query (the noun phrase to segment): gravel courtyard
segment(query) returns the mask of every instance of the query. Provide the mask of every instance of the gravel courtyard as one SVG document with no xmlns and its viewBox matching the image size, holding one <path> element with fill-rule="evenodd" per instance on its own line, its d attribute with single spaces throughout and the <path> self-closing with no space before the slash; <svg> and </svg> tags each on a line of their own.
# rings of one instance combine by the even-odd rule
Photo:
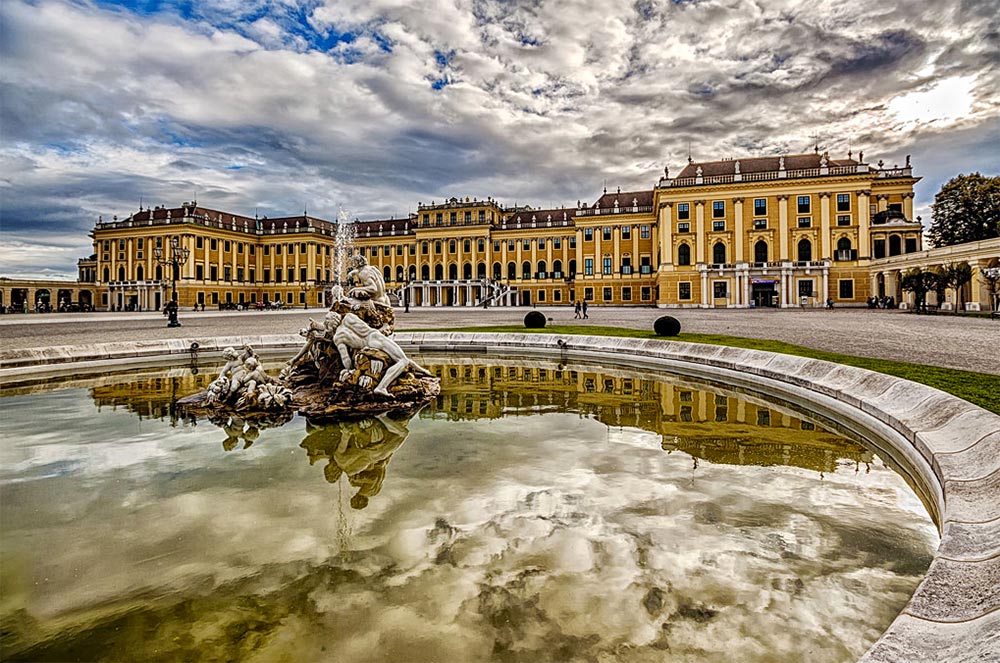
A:
<svg viewBox="0 0 1000 663">
<path fill-rule="evenodd" d="M 537 307 L 555 324 L 596 325 L 651 330 L 653 321 L 661 315 L 672 315 L 682 322 L 682 331 L 778 340 L 822 350 L 976 371 L 1000 375 L 1000 320 L 945 316 L 920 316 L 898 311 L 855 309 L 813 310 L 692 309 L 676 310 L 591 306 L 588 320 L 574 320 L 572 307 Z M 222 335 L 295 333 L 310 317 L 322 318 L 324 309 L 296 310 L 278 312 L 181 312 L 182 328 L 166 328 L 165 319 L 160 313 L 29 314 L 0 316 L 0 349 L 170 338 L 201 338 Z M 520 325 L 528 308 L 412 308 L 410 314 L 397 309 L 397 330 L 411 330 L 484 325 Z"/>
</svg>

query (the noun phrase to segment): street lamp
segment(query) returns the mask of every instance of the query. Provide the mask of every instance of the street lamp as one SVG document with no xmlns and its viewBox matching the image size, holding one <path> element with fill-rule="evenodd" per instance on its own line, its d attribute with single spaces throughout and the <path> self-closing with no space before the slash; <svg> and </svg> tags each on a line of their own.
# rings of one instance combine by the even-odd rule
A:
<svg viewBox="0 0 1000 663">
<path fill-rule="evenodd" d="M 410 287 L 411 279 L 408 277 L 405 282 L 404 291 L 404 312 L 409 314 L 410 294 Z"/>
<path fill-rule="evenodd" d="M 177 320 L 178 308 L 177 281 L 179 277 L 179 269 L 188 259 L 190 250 L 181 246 L 177 237 L 172 237 L 169 244 L 169 251 L 165 252 L 162 247 L 154 247 L 154 256 L 158 264 L 171 267 L 171 278 L 172 291 L 171 300 L 164 308 L 168 316 L 167 327 L 178 327 L 182 324 Z"/>
<path fill-rule="evenodd" d="M 308 285 L 305 281 L 300 284 L 300 288 L 303 294 L 302 296 L 302 300 L 304 304 L 304 309 L 308 310 L 308 298 L 307 293 L 308 289 Z"/>
</svg>

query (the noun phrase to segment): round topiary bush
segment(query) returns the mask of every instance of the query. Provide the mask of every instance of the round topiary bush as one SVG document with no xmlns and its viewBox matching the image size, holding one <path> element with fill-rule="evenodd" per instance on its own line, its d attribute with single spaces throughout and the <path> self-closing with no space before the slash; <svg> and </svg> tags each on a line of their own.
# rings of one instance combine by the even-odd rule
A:
<svg viewBox="0 0 1000 663">
<path fill-rule="evenodd" d="M 676 318 L 669 316 L 661 316 L 654 323 L 654 330 L 657 335 L 662 336 L 675 336 L 679 334 L 681 329 L 680 323 Z"/>
<path fill-rule="evenodd" d="M 546 318 L 544 314 L 538 311 L 532 311 L 527 313 L 524 319 L 524 324 L 526 328 L 544 328 L 546 324 Z"/>
</svg>

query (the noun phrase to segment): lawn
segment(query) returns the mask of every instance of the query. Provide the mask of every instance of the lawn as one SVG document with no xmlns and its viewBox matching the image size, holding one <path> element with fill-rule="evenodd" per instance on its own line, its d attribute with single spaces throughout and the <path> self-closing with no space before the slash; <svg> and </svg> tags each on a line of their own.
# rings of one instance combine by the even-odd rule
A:
<svg viewBox="0 0 1000 663">
<path fill-rule="evenodd" d="M 543 329 L 530 329 L 513 326 L 489 326 L 457 328 L 443 331 L 514 333 L 545 333 L 567 335 L 585 335 L 648 338 L 720 345 L 780 353 L 824 360 L 884 373 L 928 385 L 959 397 L 1000 415 L 1000 378 L 994 375 L 888 360 L 869 358 L 818 350 L 779 341 L 710 334 L 698 334 L 684 333 L 668 339 L 656 336 L 655 332 L 604 326 L 549 325 Z"/>
</svg>

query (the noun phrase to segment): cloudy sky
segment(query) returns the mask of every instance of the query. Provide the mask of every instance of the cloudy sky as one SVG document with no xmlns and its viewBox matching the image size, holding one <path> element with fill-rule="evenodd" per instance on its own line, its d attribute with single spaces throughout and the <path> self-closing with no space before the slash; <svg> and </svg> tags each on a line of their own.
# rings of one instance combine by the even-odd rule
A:
<svg viewBox="0 0 1000 663">
<path fill-rule="evenodd" d="M 128 215 L 142 204 L 177 205 L 196 196 L 201 205 L 240 213 L 309 214 L 332 219 L 340 206 L 361 219 L 407 214 L 420 201 L 467 195 L 542 206 L 597 199 L 602 187 L 649 188 L 667 165 L 679 169 L 689 153 L 702 160 L 810 151 L 815 143 L 838 158 L 863 149 L 868 160 L 901 163 L 910 153 L 918 175 L 917 210 L 929 222 L 929 204 L 942 183 L 960 172 L 1000 173 L 1000 15 L 996 0 L 872 2 L 868 0 L 583 0 L 522 2 L 498 0 L 139 0 L 132 2 L 64 2 L 5 0 L 0 5 L 0 275 L 75 276 L 75 260 L 92 252 L 87 234 L 98 216 Z"/>
</svg>

